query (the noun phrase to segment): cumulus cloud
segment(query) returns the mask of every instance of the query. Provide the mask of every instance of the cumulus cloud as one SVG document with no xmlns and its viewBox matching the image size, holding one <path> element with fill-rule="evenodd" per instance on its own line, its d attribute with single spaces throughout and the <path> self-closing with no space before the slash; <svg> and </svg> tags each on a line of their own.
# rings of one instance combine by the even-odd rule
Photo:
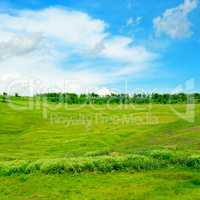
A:
<svg viewBox="0 0 200 200">
<path fill-rule="evenodd" d="M 73 45 L 77 45 L 80 47 L 90 47 L 105 38 L 106 35 L 105 30 L 106 25 L 103 21 L 91 18 L 90 16 L 85 13 L 74 11 L 69 10 L 61 8 L 47 8 L 47 9 L 36 11 L 24 10 L 26 11 L 19 11 L 17 15 L 0 14 L 0 18 L 1 22 L 0 28 L 5 30 L 10 30 L 16 32 L 42 33 L 47 37 L 53 37 L 62 40 L 67 43 Z"/>
<path fill-rule="evenodd" d="M 117 36 L 119 37 L 114 37 L 106 42 L 104 50 L 102 52 L 103 55 L 111 59 L 123 61 L 124 63 L 135 64 L 139 64 L 153 60 L 156 56 L 155 54 L 148 51 L 147 50 L 145 47 L 141 46 L 134 45 L 134 47 L 130 44 L 134 43 L 132 39 L 127 37 Z"/>
<path fill-rule="evenodd" d="M 131 38 L 118 35 L 114 35 L 107 31 L 108 24 L 101 20 L 93 18 L 86 13 L 63 8 L 54 7 L 41 10 L 16 10 L 12 13 L 0 13 L 0 91 L 5 90 L 9 84 L 18 79 L 26 81 L 27 80 L 39 80 L 43 82 L 39 85 L 46 90 L 50 87 L 54 87 L 63 88 L 64 83 L 69 90 L 78 92 L 82 91 L 91 90 L 103 84 L 109 83 L 115 80 L 120 76 L 132 73 L 136 71 L 143 70 L 143 66 L 155 60 L 157 56 L 155 53 L 149 51 L 143 46 L 137 46 Z M 98 59 L 107 61 L 113 65 L 109 68 L 108 64 L 96 65 Z M 70 61 L 75 57 L 76 63 Z M 84 60 L 85 65 L 81 64 Z M 127 69 L 123 72 L 123 68 Z M 115 72 L 120 71 L 120 73 Z"/>
<path fill-rule="evenodd" d="M 164 12 L 162 16 L 158 17 L 153 20 L 154 27 L 157 35 L 165 34 L 173 39 L 179 38 L 178 39 L 190 37 L 192 34 L 191 27 L 191 23 L 189 19 L 189 15 L 198 5 L 198 0 L 184 0 L 183 4 L 180 5 L 174 8 L 168 9 Z"/>
<path fill-rule="evenodd" d="M 42 40 L 42 36 L 39 34 L 21 35 L 16 34 L 16 33 L 7 32 L 4 32 L 0 33 L 1 36 L 0 41 L 0 61 L 7 59 L 9 59 L 9 57 L 18 56 L 22 56 L 31 52 L 38 49 L 40 45 Z"/>
</svg>

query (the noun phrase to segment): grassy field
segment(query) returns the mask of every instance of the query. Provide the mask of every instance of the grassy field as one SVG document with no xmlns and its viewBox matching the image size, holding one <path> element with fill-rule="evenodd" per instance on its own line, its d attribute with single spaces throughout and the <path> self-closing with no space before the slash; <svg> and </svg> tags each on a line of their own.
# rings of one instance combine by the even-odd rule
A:
<svg viewBox="0 0 200 200">
<path fill-rule="evenodd" d="M 1 199 L 6 200 L 15 200 L 28 199 L 34 200 L 43 199 L 47 200 L 68 199 L 76 200 L 83 199 L 117 199 L 121 200 L 137 199 L 143 200 L 144 199 L 183 199 L 188 200 L 199 199 L 200 193 L 200 183 L 199 172 L 194 171 L 194 172 L 177 169 L 166 170 L 152 171 L 134 173 L 124 172 L 100 174 L 95 174 L 87 173 L 79 175 L 48 175 L 42 176 L 37 174 L 22 176 L 1 177 L 0 180 L 1 188 L 0 186 Z"/>
<path fill-rule="evenodd" d="M 173 105 L 83 105 L 43 104 L 39 102 L 27 101 L 20 98 L 9 103 L 0 102 L 0 199 L 120 199 L 198 199 L 200 194 L 200 181 L 199 177 L 200 159 L 200 117 L 200 104 L 192 108 L 179 104 Z"/>
</svg>

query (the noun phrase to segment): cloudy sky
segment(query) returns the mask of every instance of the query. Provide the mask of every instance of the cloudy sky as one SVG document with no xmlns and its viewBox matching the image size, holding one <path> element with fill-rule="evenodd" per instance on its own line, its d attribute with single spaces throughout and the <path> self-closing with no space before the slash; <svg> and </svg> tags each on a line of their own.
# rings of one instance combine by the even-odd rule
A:
<svg viewBox="0 0 200 200">
<path fill-rule="evenodd" d="M 200 79 L 200 7 L 198 0 L 108 0 L 28 0 L 0 0 L 0 91 L 18 92 L 22 94 L 34 93 L 44 91 L 63 91 L 84 92 L 95 91 L 101 88 L 108 88 L 115 91 L 152 91 L 169 92 L 177 88 L 185 90 L 185 83 L 189 80 L 194 80 L 194 90 L 199 91 Z"/>
</svg>

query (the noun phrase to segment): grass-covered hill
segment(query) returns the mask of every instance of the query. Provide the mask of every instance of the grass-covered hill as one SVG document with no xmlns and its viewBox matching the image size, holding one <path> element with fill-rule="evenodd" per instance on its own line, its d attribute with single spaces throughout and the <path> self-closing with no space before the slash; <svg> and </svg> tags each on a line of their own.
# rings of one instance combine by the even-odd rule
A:
<svg viewBox="0 0 200 200">
<path fill-rule="evenodd" d="M 136 104 L 122 105 L 73 105 L 36 102 L 31 99 L 17 98 L 11 101 L 0 102 L 0 199 L 100 199 L 177 199 L 198 199 L 200 180 L 198 176 L 200 165 L 200 105 L 196 104 L 194 108 L 190 105 L 180 104 L 169 105 L 151 104 L 134 105 Z"/>
</svg>

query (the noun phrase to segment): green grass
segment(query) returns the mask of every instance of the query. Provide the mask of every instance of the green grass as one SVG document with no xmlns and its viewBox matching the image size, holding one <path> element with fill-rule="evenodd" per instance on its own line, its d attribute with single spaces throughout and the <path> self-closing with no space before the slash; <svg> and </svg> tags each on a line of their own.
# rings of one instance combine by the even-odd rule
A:
<svg viewBox="0 0 200 200">
<path fill-rule="evenodd" d="M 57 159 L 40 160 L 31 162 L 29 161 L 16 161 L 4 162 L 0 163 L 0 174 L 3 175 L 23 174 L 37 173 L 38 172 L 46 174 L 56 174 L 71 173 L 92 172 L 96 171 L 97 172 L 101 172 L 124 171 L 128 171 L 133 170 L 138 171 L 145 170 L 156 169 L 168 164 L 161 161 L 162 160 L 157 160 L 150 157 L 139 155 L 127 155 L 125 156 L 115 156 L 117 157 L 110 156 L 90 157 L 73 158 Z M 200 165 L 197 160 L 195 164 L 198 166 Z"/>
<path fill-rule="evenodd" d="M 20 200 L 24 199 L 33 200 L 59 200 L 68 199 L 72 200 L 87 199 L 93 200 L 94 199 L 117 199 L 121 200 L 138 199 L 138 200 L 161 199 L 169 200 L 174 199 L 179 199 L 190 200 L 199 199 L 200 193 L 200 183 L 199 172 L 179 169 L 165 169 L 161 170 L 157 170 L 153 171 L 132 173 L 128 172 L 112 173 L 87 173 L 75 175 L 68 175 L 64 174 L 60 175 L 44 175 L 36 174 L 16 176 L 6 177 L 0 177 L 0 189 L 1 199 L 6 200 Z"/>
<path fill-rule="evenodd" d="M 108 172 L 127 171 L 125 172 L 135 171 L 135 172 L 152 170 L 166 168 L 173 168 L 177 167 L 181 168 L 200 169 L 200 155 L 193 155 L 175 154 L 169 151 L 157 150 L 153 150 L 155 151 L 146 152 L 146 155 L 135 155 L 111 156 L 105 156 L 83 157 L 79 157 L 51 159 L 40 160 L 34 161 L 22 160 L 8 161 L 4 161 L 0 162 L 0 176 L 8 176 L 26 174 L 40 173 L 43 174 L 74 174 L 86 172 L 100 172 L 104 173 Z"/>
<path fill-rule="evenodd" d="M 177 199 L 198 199 L 200 181 L 198 177 L 200 165 L 200 105 L 195 106 L 195 117 L 193 122 L 186 121 L 174 113 L 173 108 L 184 116 L 186 105 L 179 104 L 175 105 L 101 105 L 61 105 L 53 104 L 41 105 L 37 102 L 20 99 L 12 101 L 12 104 L 0 102 L 0 199 L 125 199 Z M 192 112 L 187 115 L 190 119 Z M 103 190 L 106 195 L 101 195 Z"/>
</svg>

